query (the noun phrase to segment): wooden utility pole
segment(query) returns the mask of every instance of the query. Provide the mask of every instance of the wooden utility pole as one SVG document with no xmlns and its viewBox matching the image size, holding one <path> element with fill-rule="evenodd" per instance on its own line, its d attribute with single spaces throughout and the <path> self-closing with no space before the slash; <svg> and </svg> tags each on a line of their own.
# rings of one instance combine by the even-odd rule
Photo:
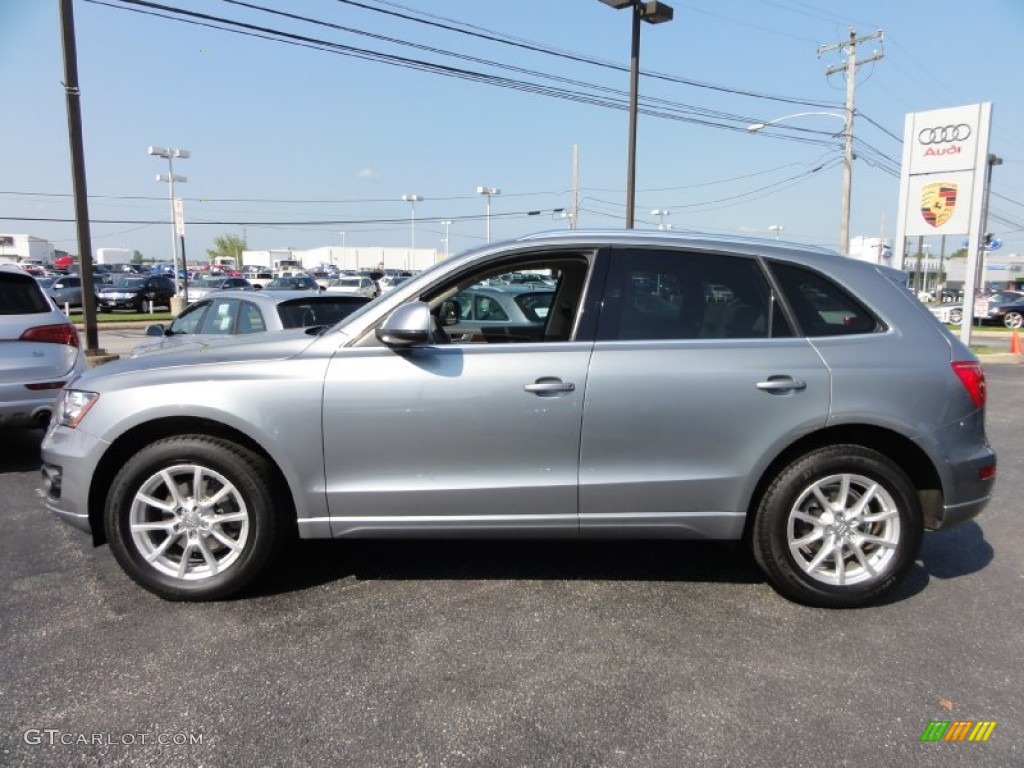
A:
<svg viewBox="0 0 1024 768">
<path fill-rule="evenodd" d="M 86 339 L 86 355 L 91 356 L 103 355 L 103 350 L 98 348 L 98 335 L 93 277 L 93 262 L 87 198 L 87 190 L 81 120 L 80 93 L 78 82 L 77 57 L 72 0 L 59 0 L 64 61 L 64 80 L 72 170 L 74 201 L 81 274 L 83 314 Z"/>
<path fill-rule="evenodd" d="M 881 30 L 867 36 L 857 37 L 855 30 L 850 28 L 848 40 L 836 44 L 819 46 L 817 56 L 834 51 L 844 51 L 847 57 L 845 63 L 826 68 L 826 76 L 840 72 L 845 72 L 846 80 L 846 99 L 845 110 L 843 179 L 841 213 L 840 251 L 841 255 L 848 255 L 850 238 L 849 227 L 851 202 L 853 151 L 853 128 L 854 124 L 856 71 L 857 67 L 881 59 L 885 53 L 876 50 L 870 57 L 857 61 L 856 48 L 859 43 L 874 39 L 882 40 L 884 36 Z"/>
</svg>

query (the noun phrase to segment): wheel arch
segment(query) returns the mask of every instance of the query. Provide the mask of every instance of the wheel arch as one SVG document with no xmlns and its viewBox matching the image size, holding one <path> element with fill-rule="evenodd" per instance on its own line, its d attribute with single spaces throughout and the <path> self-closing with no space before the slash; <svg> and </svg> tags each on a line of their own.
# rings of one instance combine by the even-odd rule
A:
<svg viewBox="0 0 1024 768">
<path fill-rule="evenodd" d="M 275 505 L 285 505 L 279 509 L 294 525 L 295 511 L 294 503 L 286 478 L 272 456 L 258 443 L 242 432 L 215 420 L 192 417 L 168 417 L 138 425 L 119 436 L 103 455 L 94 472 L 88 499 L 89 521 L 95 547 L 107 543 L 104 522 L 104 508 L 106 497 L 116 475 L 130 457 L 149 444 L 169 437 L 194 434 L 221 438 L 241 445 L 265 458 L 272 471 L 271 483 L 276 493 Z"/>
<path fill-rule="evenodd" d="M 805 436 L 785 448 L 763 471 L 756 484 L 749 500 L 743 539 L 749 541 L 754 521 L 760 502 L 771 483 L 786 467 L 798 458 L 816 449 L 839 444 L 853 444 L 874 450 L 896 463 L 908 476 L 918 495 L 926 528 L 932 528 L 941 517 L 943 498 L 941 479 L 931 459 L 920 446 L 900 433 L 882 427 L 852 424 L 825 428 Z"/>
</svg>

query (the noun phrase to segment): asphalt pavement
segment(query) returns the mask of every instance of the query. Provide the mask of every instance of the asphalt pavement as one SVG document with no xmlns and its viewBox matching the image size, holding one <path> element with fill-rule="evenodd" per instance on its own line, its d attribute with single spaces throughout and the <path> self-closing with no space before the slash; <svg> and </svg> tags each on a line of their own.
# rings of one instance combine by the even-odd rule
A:
<svg viewBox="0 0 1024 768">
<path fill-rule="evenodd" d="M 919 561 L 902 587 L 880 606 L 834 612 L 797 606 L 776 595 L 742 551 L 720 544 L 653 542 L 309 542 L 296 544 L 252 591 L 235 600 L 209 604 L 167 603 L 140 589 L 117 568 L 108 547 L 92 548 L 87 537 L 45 513 L 39 494 L 39 432 L 10 433 L 0 443 L 0 671 L 0 766 L 667 766 L 1024 766 L 1024 641 L 1024 535 L 1019 501 L 1024 475 L 1024 368 L 994 365 L 989 370 L 989 434 L 1001 460 L 994 499 L 982 517 L 952 530 L 927 535 Z M 931 721 L 995 722 L 987 742 L 921 742 Z"/>
</svg>

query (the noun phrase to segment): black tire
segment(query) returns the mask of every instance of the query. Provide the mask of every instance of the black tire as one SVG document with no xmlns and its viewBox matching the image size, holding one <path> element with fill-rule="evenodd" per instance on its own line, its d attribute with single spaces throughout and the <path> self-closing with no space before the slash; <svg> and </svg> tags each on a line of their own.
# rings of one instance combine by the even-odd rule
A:
<svg viewBox="0 0 1024 768">
<path fill-rule="evenodd" d="M 286 536 L 289 529 L 275 512 L 275 496 L 270 465 L 263 457 L 228 440 L 198 435 L 182 435 L 157 441 L 132 456 L 114 479 L 107 496 L 104 514 L 106 534 L 115 558 L 133 580 L 164 599 L 200 601 L 221 599 L 241 590 L 261 573 Z M 203 490 L 198 500 L 193 481 L 198 471 Z M 176 500 L 165 478 L 170 474 L 179 495 Z M 153 505 L 153 500 L 167 503 L 167 507 Z M 132 529 L 134 524 L 148 527 Z"/>
<path fill-rule="evenodd" d="M 1024 323 L 1024 314 L 1014 311 L 1009 311 L 1004 317 L 1004 323 L 1005 327 L 1013 329 L 1020 329 Z"/>
<path fill-rule="evenodd" d="M 844 444 L 814 450 L 794 461 L 780 473 L 762 497 L 753 526 L 752 539 L 753 555 L 771 584 L 780 594 L 797 602 L 817 607 L 852 608 L 869 604 L 897 585 L 913 564 L 919 550 L 923 533 L 922 513 L 917 493 L 907 475 L 885 455 L 858 445 Z M 840 501 L 844 478 L 847 485 L 846 499 Z M 866 519 L 857 514 L 858 501 L 862 505 Z M 825 498 L 834 505 L 826 509 L 819 499 Z"/>
</svg>

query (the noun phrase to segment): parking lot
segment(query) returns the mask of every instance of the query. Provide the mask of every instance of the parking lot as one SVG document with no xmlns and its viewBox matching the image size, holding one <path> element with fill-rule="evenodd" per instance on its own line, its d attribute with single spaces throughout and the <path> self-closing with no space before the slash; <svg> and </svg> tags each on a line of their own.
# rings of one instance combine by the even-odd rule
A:
<svg viewBox="0 0 1024 768">
<path fill-rule="evenodd" d="M 0 492 L 6 500 L 0 540 L 0 765 L 682 766 L 687 765 L 803 766 L 1024 765 L 1024 702 L 1020 684 L 1024 655 L 1024 531 L 1019 524 L 1024 444 L 1024 367 L 989 366 L 988 432 L 1001 460 L 995 498 L 982 518 L 956 529 L 927 536 L 918 564 L 895 596 L 877 607 L 850 611 L 820 611 L 791 604 L 772 592 L 746 555 L 724 545 L 662 542 L 316 542 L 296 544 L 256 589 L 233 601 L 210 604 L 167 604 L 130 582 L 104 548 L 44 512 L 38 493 L 40 432 L 4 435 L 0 447 Z M 986 743 L 921 743 L 921 735 L 932 720 L 997 722 Z"/>
</svg>

